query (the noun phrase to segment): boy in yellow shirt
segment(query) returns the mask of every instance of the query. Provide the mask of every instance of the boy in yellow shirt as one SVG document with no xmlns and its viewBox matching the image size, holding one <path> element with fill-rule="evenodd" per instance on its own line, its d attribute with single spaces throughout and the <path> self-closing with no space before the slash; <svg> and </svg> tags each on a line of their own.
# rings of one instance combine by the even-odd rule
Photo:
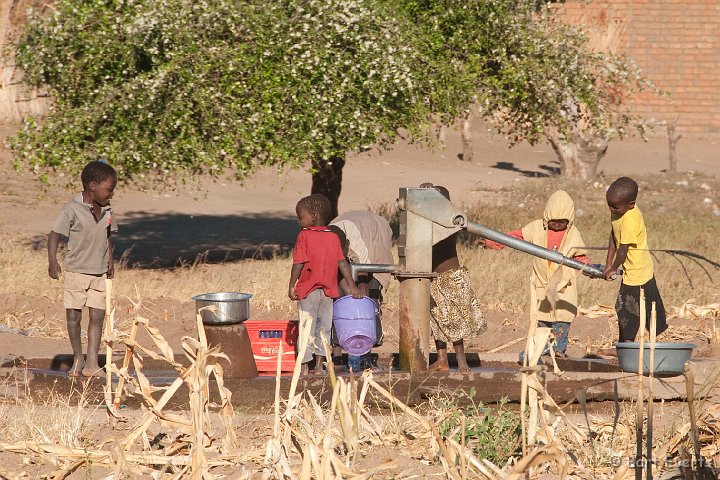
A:
<svg viewBox="0 0 720 480">
<path fill-rule="evenodd" d="M 653 260 L 648 249 L 647 234 L 642 214 L 636 204 L 638 186 L 635 181 L 627 177 L 620 177 L 611 184 L 606 194 L 607 203 L 611 212 L 611 231 L 604 277 L 607 281 L 613 279 L 620 266 L 624 272 L 615 307 L 618 318 L 619 332 L 619 342 L 630 342 L 634 341 L 640 326 L 640 289 L 644 290 L 646 306 L 646 329 L 650 329 L 650 315 L 652 302 L 656 305 L 657 334 L 664 332 L 667 328 L 665 309 L 655 280 Z"/>
</svg>

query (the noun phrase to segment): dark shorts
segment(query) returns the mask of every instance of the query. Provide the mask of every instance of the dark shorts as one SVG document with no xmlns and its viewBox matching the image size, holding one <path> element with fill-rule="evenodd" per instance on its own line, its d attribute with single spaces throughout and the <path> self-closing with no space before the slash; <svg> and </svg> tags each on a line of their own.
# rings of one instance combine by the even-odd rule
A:
<svg viewBox="0 0 720 480">
<path fill-rule="evenodd" d="M 619 341 L 634 341 L 639 329 L 640 321 L 640 293 L 641 287 L 644 291 L 645 299 L 646 324 L 645 327 L 649 332 L 651 318 L 652 304 L 655 303 L 656 311 L 656 335 L 660 334 L 668 328 L 665 309 L 654 277 L 643 285 L 637 286 L 632 286 L 622 283 L 616 300 L 615 309 L 618 317 L 619 333 Z"/>
</svg>

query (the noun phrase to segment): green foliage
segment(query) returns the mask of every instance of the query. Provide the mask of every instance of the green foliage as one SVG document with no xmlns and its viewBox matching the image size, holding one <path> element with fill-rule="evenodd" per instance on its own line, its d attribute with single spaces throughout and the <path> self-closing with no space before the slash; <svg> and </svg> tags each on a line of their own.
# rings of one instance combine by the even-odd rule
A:
<svg viewBox="0 0 720 480">
<path fill-rule="evenodd" d="M 475 392 L 474 386 L 469 393 L 461 392 L 466 399 L 470 401 L 470 405 L 466 407 L 461 407 L 451 399 L 433 399 L 433 406 L 439 409 L 441 415 L 444 419 L 438 426 L 440 434 L 444 437 L 451 438 L 460 443 L 464 440 L 465 444 L 480 459 L 484 458 L 499 466 L 504 466 L 509 458 L 519 452 L 521 445 L 521 423 L 519 414 L 510 410 L 507 405 L 509 401 L 507 397 L 503 397 L 499 402 L 496 408 L 487 408 L 481 403 L 474 403 Z"/>
<path fill-rule="evenodd" d="M 464 114 L 474 102 L 515 140 L 536 141 L 549 125 L 564 132 L 572 115 L 562 114 L 570 97 L 588 107 L 583 112 L 597 128 L 608 128 L 618 122 L 610 115 L 615 105 L 604 91 L 619 92 L 632 81 L 622 63 L 588 52 L 583 35 L 557 23 L 536 0 L 281 0 L 270 2 L 257 0 L 57 0 L 52 16 L 34 16 L 18 45 L 17 61 L 32 84 L 50 84 L 56 100 L 48 117 L 41 123 L 31 118 L 12 144 L 19 164 L 76 174 L 87 160 L 105 156 L 118 169 L 121 179 L 156 172 L 165 178 L 177 172 L 218 174 L 228 168 L 240 177 L 264 165 L 300 167 L 311 160 L 328 160 L 375 144 L 386 145 L 395 140 L 399 128 L 407 129 L 415 139 L 427 139 L 427 126 L 437 115 L 446 122 Z"/>
<path fill-rule="evenodd" d="M 418 57 L 410 54 L 406 30 L 376 2 L 340 0 L 326 2 L 304 1 L 263 2 L 158 0 L 96 1 L 59 0 L 54 16 L 33 20 L 18 48 L 18 61 L 32 83 L 49 83 L 56 94 L 56 105 L 44 125 L 29 122 L 15 144 L 16 152 L 30 164 L 74 171 L 88 159 L 103 155 L 119 168 L 122 176 L 151 171 L 213 173 L 230 166 L 242 174 L 264 164 L 287 164 L 295 167 L 310 159 L 329 158 L 395 137 L 398 126 L 418 127 L 426 119 L 425 93 L 428 89 L 426 78 L 418 78 Z"/>
<path fill-rule="evenodd" d="M 580 124 L 604 137 L 623 136 L 629 124 L 642 128 L 622 104 L 628 94 L 648 87 L 639 70 L 625 58 L 608 53 L 593 53 L 588 37 L 582 31 L 559 21 L 556 11 L 547 3 L 529 0 L 505 0 L 458 2 L 451 0 L 399 0 L 415 23 L 422 27 L 430 54 L 435 60 L 446 59 L 451 68 L 449 75 L 457 75 L 466 92 L 474 94 L 482 115 L 493 120 L 498 129 L 513 143 L 525 140 L 533 144 L 541 139 L 549 127 L 563 134 Z"/>
</svg>

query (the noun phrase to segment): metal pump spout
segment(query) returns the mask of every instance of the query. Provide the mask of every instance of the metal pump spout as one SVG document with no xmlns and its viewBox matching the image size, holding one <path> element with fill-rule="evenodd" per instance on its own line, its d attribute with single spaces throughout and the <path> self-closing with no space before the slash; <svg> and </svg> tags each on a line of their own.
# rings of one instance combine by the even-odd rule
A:
<svg viewBox="0 0 720 480">
<path fill-rule="evenodd" d="M 508 235 L 468 220 L 466 214 L 462 212 L 436 190 L 431 188 L 401 189 L 401 208 L 406 206 L 406 210 L 432 222 L 432 243 L 434 244 L 462 228 L 473 234 L 495 241 L 509 247 L 537 257 L 581 271 L 592 277 L 602 277 L 603 272 L 592 266 L 565 256 L 560 253 Z M 404 229 L 409 234 L 401 224 L 401 235 Z M 415 237 L 418 232 L 412 232 Z"/>
<path fill-rule="evenodd" d="M 358 278 L 358 273 L 394 273 L 398 270 L 398 266 L 391 264 L 373 264 L 351 263 L 350 266 L 353 278 L 356 282 Z"/>
</svg>

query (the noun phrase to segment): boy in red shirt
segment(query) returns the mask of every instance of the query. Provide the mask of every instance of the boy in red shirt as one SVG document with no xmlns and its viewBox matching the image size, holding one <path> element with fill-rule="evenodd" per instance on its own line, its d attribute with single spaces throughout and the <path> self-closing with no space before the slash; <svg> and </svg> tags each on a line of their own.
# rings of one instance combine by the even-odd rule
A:
<svg viewBox="0 0 720 480">
<path fill-rule="evenodd" d="M 349 264 L 346 260 L 338 236 L 326 226 L 330 218 L 331 208 L 329 200 L 321 194 L 314 194 L 301 199 L 295 207 L 301 229 L 293 251 L 293 262 L 288 292 L 290 299 L 298 301 L 301 333 L 309 329 L 310 334 L 307 347 L 303 357 L 303 373 L 308 373 L 313 356 L 315 355 L 314 371 L 320 371 L 326 354 L 321 339 L 320 332 L 324 331 L 327 339 L 330 340 L 333 314 L 333 299 L 339 297 L 338 282 L 338 269 L 349 286 L 350 294 L 355 298 L 362 298 L 362 294 L 353 280 Z"/>
</svg>

